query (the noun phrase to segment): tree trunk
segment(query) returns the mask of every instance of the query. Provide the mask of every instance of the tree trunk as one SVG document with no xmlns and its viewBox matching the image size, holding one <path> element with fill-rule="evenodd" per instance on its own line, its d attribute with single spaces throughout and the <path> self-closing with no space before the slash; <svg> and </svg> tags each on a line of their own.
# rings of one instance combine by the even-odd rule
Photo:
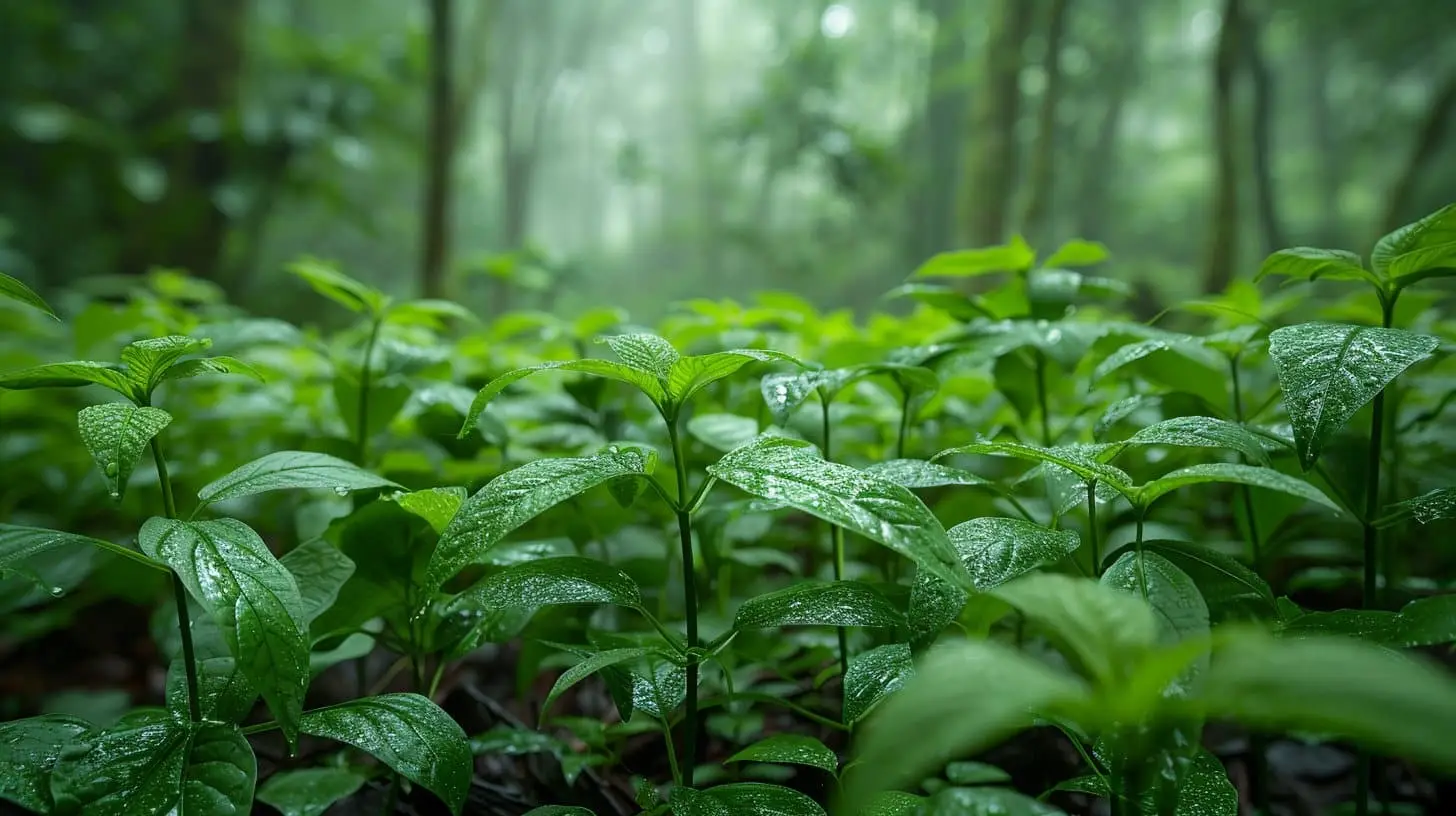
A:
<svg viewBox="0 0 1456 816">
<path fill-rule="evenodd" d="M 1263 240 L 1263 250 L 1266 255 L 1285 247 L 1286 243 L 1277 204 L 1272 165 L 1273 147 L 1272 124 L 1274 104 L 1273 78 L 1262 49 L 1260 23 L 1247 14 L 1244 20 L 1244 50 L 1252 81 L 1253 97 L 1252 124 L 1252 159 L 1258 219 Z"/>
<path fill-rule="evenodd" d="M 906 162 L 911 168 L 912 178 L 907 197 L 906 261 L 913 266 L 938 252 L 952 249 L 955 242 L 955 206 L 956 182 L 961 176 L 965 121 L 969 99 L 962 81 L 949 81 L 964 68 L 968 52 L 964 26 L 966 7 L 964 0 L 921 0 L 921 9 L 934 17 L 935 31 L 929 65 L 923 114 L 907 138 Z"/>
<path fill-rule="evenodd" d="M 1039 111 L 1038 138 L 1029 173 L 1029 190 L 1022 228 L 1026 233 L 1033 247 L 1038 247 L 1053 237 L 1048 235 L 1053 200 L 1054 162 L 1058 139 L 1057 110 L 1063 78 L 1060 61 L 1070 0 L 1052 0 L 1047 29 L 1046 50 L 1043 62 L 1046 79 Z"/>
<path fill-rule="evenodd" d="M 1015 131 L 1020 112 L 1021 94 L 1019 84 L 1024 44 L 1029 34 L 1033 3 L 1022 0 L 1000 0 L 995 5 L 987 49 L 986 84 L 978 101 L 972 136 L 973 142 L 965 192 L 968 217 L 966 223 L 972 245 L 990 245 L 1007 239 L 1007 212 L 1017 180 L 1017 148 Z"/>
<path fill-rule="evenodd" d="M 1435 89 L 1404 167 L 1387 196 L 1387 206 L 1381 223 L 1382 234 L 1387 233 L 1419 217 L 1420 213 L 1412 212 L 1422 172 L 1441 148 L 1448 134 L 1453 113 L 1456 109 L 1456 73 L 1452 73 Z"/>
<path fill-rule="evenodd" d="M 1308 80 L 1311 86 L 1309 91 L 1311 140 L 1320 159 L 1316 183 L 1320 201 L 1317 223 L 1312 240 L 1305 242 L 1315 246 L 1338 246 L 1342 241 L 1340 197 L 1343 187 L 1343 176 L 1341 164 L 1341 139 L 1338 119 L 1335 115 L 1330 95 L 1330 43 L 1320 42 L 1305 50 Z"/>
<path fill-rule="evenodd" d="M 1110 193 L 1117 175 L 1122 121 L 1127 102 L 1137 82 L 1142 58 L 1143 28 L 1143 4 L 1138 0 L 1124 0 L 1118 9 L 1124 32 L 1120 46 L 1100 56 L 1106 66 L 1105 71 L 1098 71 L 1093 87 L 1107 96 L 1089 147 L 1078 163 L 1081 167 L 1075 204 L 1077 212 L 1076 233 L 1079 237 L 1102 241 L 1109 240 L 1106 218 L 1114 209 Z"/>
<path fill-rule="evenodd" d="M 446 278 L 449 250 L 450 224 L 450 189 L 455 150 L 456 125 L 451 118 L 457 104 L 454 87 L 452 0 L 429 0 L 430 31 L 430 67 L 426 159 L 427 163 L 420 277 L 422 291 L 426 298 L 442 298 L 446 296 Z"/>
<path fill-rule="evenodd" d="M 1222 17 L 1222 24 L 1213 66 L 1213 95 L 1212 116 L 1215 159 L 1214 194 L 1212 204 L 1213 225 L 1203 279 L 1203 291 L 1211 293 L 1222 292 L 1231 282 L 1238 249 L 1238 193 L 1235 116 L 1233 106 L 1234 85 L 1241 50 L 1240 45 L 1243 12 L 1241 0 L 1225 0 Z"/>
</svg>

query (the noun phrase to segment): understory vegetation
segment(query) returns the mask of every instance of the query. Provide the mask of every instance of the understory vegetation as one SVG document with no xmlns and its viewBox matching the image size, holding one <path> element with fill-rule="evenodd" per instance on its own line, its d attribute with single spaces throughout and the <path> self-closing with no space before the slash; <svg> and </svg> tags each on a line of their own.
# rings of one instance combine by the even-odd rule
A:
<svg viewBox="0 0 1456 816">
<path fill-rule="evenodd" d="M 10 690 L 0 725 L 0 798 L 35 814 L 194 814 L 359 812 L 845 816 L 1096 813 L 1189 815 L 1286 812 L 1267 767 L 1276 742 L 1326 743 L 1353 756 L 1341 807 L 1352 813 L 1438 812 L 1456 764 L 1456 678 L 1447 666 L 1456 633 L 1451 547 L 1456 488 L 1449 405 L 1456 393 L 1445 279 L 1456 274 L 1456 204 L 1392 232 L 1369 249 L 1282 249 L 1220 293 L 1137 321 L 1109 250 L 1089 240 L 1035 248 L 1023 241 L 934 255 L 868 316 L 825 311 L 784 292 L 684 302 L 653 327 L 606 307 L 571 318 L 518 310 L 483 321 L 450 300 L 396 300 L 318 259 L 289 267 L 317 296 L 305 311 L 342 310 L 353 322 L 336 333 L 243 313 L 207 281 L 161 270 L 117 298 L 69 291 L 49 304 L 13 278 L 1 277 L 0 408 L 0 634 L 11 666 L 38 659 L 77 665 L 94 610 L 147 609 L 149 631 L 131 634 L 150 670 L 106 688 Z M 492 778 L 499 761 L 523 756 L 547 766 L 549 801 L 503 800 Z"/>
</svg>

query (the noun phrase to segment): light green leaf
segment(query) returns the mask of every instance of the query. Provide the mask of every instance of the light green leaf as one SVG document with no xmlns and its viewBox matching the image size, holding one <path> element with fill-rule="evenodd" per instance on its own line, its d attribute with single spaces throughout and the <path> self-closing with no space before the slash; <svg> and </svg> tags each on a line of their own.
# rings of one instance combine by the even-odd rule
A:
<svg viewBox="0 0 1456 816">
<path fill-rule="evenodd" d="M 1305 481 L 1270 468 L 1230 463 L 1206 463 L 1187 467 L 1173 471 L 1136 489 L 1134 496 L 1135 502 L 1145 507 L 1169 492 L 1187 486 L 1208 483 L 1233 483 L 1282 492 L 1320 504 L 1338 513 L 1344 512 L 1339 506 L 1318 488 Z"/>
<path fill-rule="evenodd" d="M 763 739 L 739 751 L 724 761 L 726 763 L 748 761 L 804 765 L 821 769 L 833 774 L 838 770 L 838 756 L 818 739 L 810 736 L 788 733 L 781 733 Z"/>
<path fill-rule="evenodd" d="M 569 604 L 612 604 L 640 609 L 642 602 L 640 590 L 629 576 L 612 566 L 590 558 L 567 556 L 519 563 L 490 574 L 462 593 L 460 601 L 469 608 L 488 610 L 505 607 L 537 608 L 550 605 Z"/>
<path fill-rule="evenodd" d="M 1145 445 L 1164 445 L 1184 447 L 1222 448 L 1239 452 L 1260 464 L 1267 463 L 1268 457 L 1264 443 L 1260 437 L 1240 424 L 1205 416 L 1186 416 L 1168 419 L 1143 428 L 1121 444 L 1126 446 Z"/>
<path fill-rule="evenodd" d="M 669 341 L 659 336 L 645 333 L 636 333 L 602 337 L 598 340 L 607 344 L 621 361 L 630 367 L 651 375 L 659 381 L 666 381 L 673 366 L 682 357 Z"/>
<path fill-rule="evenodd" d="M 139 552 L 108 541 L 71 533 L 0 523 L 0 574 L 18 569 L 17 565 L 48 552 L 65 547 L 95 547 L 159 569 L 160 565 Z"/>
<path fill-rule="evenodd" d="M 974 277 L 1002 272 L 1017 272 L 1031 268 L 1036 258 L 1035 253 L 1020 235 L 1014 235 L 1007 244 L 982 248 L 939 253 L 923 264 L 912 273 L 913 278 L 934 277 Z"/>
<path fill-rule="evenodd" d="M 556 370 L 583 373 L 619 381 L 635 386 L 644 393 L 656 404 L 660 406 L 666 403 L 667 393 L 655 376 L 622 363 L 593 359 L 578 360 L 540 364 L 510 371 L 493 379 L 476 394 L 459 432 L 459 437 L 464 438 L 475 428 L 481 413 L 490 402 L 510 385 L 537 372 Z"/>
<path fill-rule="evenodd" d="M 1439 339 L 1395 329 L 1317 322 L 1284 327 L 1270 333 L 1268 349 L 1277 369 L 1284 407 L 1289 415 L 1302 468 L 1307 471 L 1313 467 L 1326 444 L 1363 405 L 1367 404 L 1406 368 L 1430 356 L 1439 347 Z"/>
<path fill-rule="evenodd" d="M 919 809 L 925 801 L 924 797 L 899 791 L 883 791 L 871 797 L 862 808 L 853 812 L 858 816 L 917 816 Z"/>
<path fill-rule="evenodd" d="M 1378 287 L 1382 285 L 1381 278 L 1365 268 L 1359 255 L 1347 251 L 1306 247 L 1294 247 L 1277 251 L 1266 258 L 1254 279 L 1255 283 L 1269 276 L 1282 276 L 1302 280 L 1313 281 L 1321 278 L 1364 281 Z"/>
<path fill-rule="evenodd" d="M 987 787 L 970 788 L 948 788 L 937 792 L 921 807 L 918 816 L 1065 816 L 1064 811 L 1010 789 Z"/>
<path fill-rule="evenodd" d="M 1195 543 L 1169 540 L 1155 540 L 1143 543 L 1143 551 L 1157 554 L 1174 564 L 1190 577 L 1207 603 L 1212 620 L 1216 622 L 1252 616 L 1263 619 L 1277 618 L 1277 605 L 1271 588 L 1257 573 L 1237 560 L 1216 550 Z"/>
<path fill-rule="evenodd" d="M 1102 263 L 1110 258 L 1110 254 L 1106 246 L 1098 242 L 1078 239 L 1074 239 L 1065 243 L 1040 265 L 1050 268 L 1083 267 Z"/>
<path fill-rule="evenodd" d="M 389 308 L 388 315 L 391 322 L 397 324 L 419 324 L 439 327 L 443 319 L 450 318 L 467 321 L 478 321 L 477 316 L 464 306 L 449 300 L 426 298 L 401 302 Z"/>
<path fill-rule="evenodd" d="M 67 715 L 50 714 L 0 723 L 0 798 L 36 813 L 50 813 L 53 805 L 50 789 L 51 773 L 64 749 L 91 731 L 93 727 L 84 720 Z"/>
<path fill-rule="evenodd" d="M 952 287 L 938 284 L 906 283 L 891 290 L 883 296 L 887 299 L 907 297 L 945 313 L 955 320 L 966 322 L 982 317 L 996 318 L 998 315 L 978 298 L 959 291 Z"/>
<path fill-rule="evenodd" d="M 803 368 L 806 364 L 793 356 L 775 351 L 759 349 L 734 349 L 703 355 L 684 357 L 673 364 L 667 380 L 667 391 L 671 402 L 677 405 L 685 404 L 700 390 L 710 384 L 733 374 L 746 365 L 755 362 L 788 362 Z"/>
<path fill-rule="evenodd" d="M 689 434 L 700 441 L 723 454 L 751 441 L 759 435 L 758 422 L 752 418 L 723 413 L 696 414 L 688 420 L 686 427 Z"/>
<path fill-rule="evenodd" d="M 1193 579 L 1167 559 L 1155 553 L 1130 551 L 1123 554 L 1101 577 L 1102 585 L 1142 598 L 1156 613 L 1164 642 L 1172 642 L 1207 635 L 1211 627 L 1208 606 Z"/>
<path fill-rule="evenodd" d="M 169 367 L 162 375 L 159 382 L 164 382 L 194 377 L 206 374 L 237 374 L 261 382 L 265 381 L 263 375 L 249 364 L 230 356 L 214 356 L 182 361 Z"/>
<path fill-rule="evenodd" d="M 913 560 L 923 568 L 949 583 L 969 586 L 970 580 L 937 519 L 913 493 L 891 481 L 821 459 L 802 443 L 779 437 L 763 437 L 728 454 L 707 469 L 712 476 L 751 494 L 788 505 L 877 542 Z"/>
<path fill-rule="evenodd" d="M 22 282 L 7 274 L 0 272 L 0 296 L 28 305 L 45 313 L 57 321 L 61 320 L 51 307 L 37 294 Z"/>
<path fill-rule="evenodd" d="M 1014 442 L 1001 442 L 983 441 L 942 451 L 933 456 L 931 462 L 956 454 L 983 454 L 1014 457 L 1024 460 L 1051 464 L 1071 472 L 1084 480 L 1095 480 L 1126 494 L 1132 489 L 1132 478 L 1120 469 L 1102 462 L 1074 446 L 1046 448 Z"/>
<path fill-rule="evenodd" d="M 342 273 L 331 265 L 312 259 L 302 259 L 287 266 L 288 271 L 302 279 L 319 294 L 352 311 L 377 317 L 381 315 L 388 306 L 388 298 L 381 292 Z"/>
<path fill-rule="evenodd" d="M 1080 545 L 1079 534 L 1070 530 L 1052 530 L 1024 520 L 1007 518 L 985 517 L 971 520 L 955 526 L 948 531 L 948 536 L 972 576 L 976 589 L 985 593 L 1038 567 L 1054 564 L 1074 552 Z"/>
<path fill-rule="evenodd" d="M 428 699 L 418 694 L 396 693 L 364 698 L 305 713 L 300 723 L 301 732 L 346 743 L 374 756 L 399 774 L 436 794 L 456 814 L 460 813 L 468 792 L 473 771 L 473 761 L 465 733 L 451 717 Z"/>
<path fill-rule="evenodd" d="M 253 530 L 236 519 L 189 522 L 153 517 L 142 526 L 138 539 L 143 552 L 173 568 L 191 594 L 214 619 L 248 680 L 260 691 L 291 744 L 296 738 L 303 699 L 308 683 L 308 645 L 303 603 L 294 579 Z"/>
<path fill-rule="evenodd" d="M 874 463 L 864 468 L 864 472 L 883 478 L 909 489 L 921 489 L 955 485 L 966 486 L 995 486 L 992 482 L 969 471 L 936 464 L 924 460 L 898 459 Z"/>
<path fill-rule="evenodd" d="M 115 364 L 87 361 L 44 364 L 0 375 L 0 389 L 25 390 L 44 388 L 81 387 L 94 384 L 100 385 L 129 398 L 133 397 L 133 389 L 123 369 Z"/>
<path fill-rule="evenodd" d="M 436 487 L 394 495 L 394 500 L 407 511 L 426 520 L 437 534 L 442 534 L 457 513 L 468 496 L 466 489 L 462 487 Z"/>
<path fill-rule="evenodd" d="M 130 816 L 134 814 L 251 812 L 257 764 L 250 745 L 235 725 L 191 724 L 161 709 L 140 709 L 126 716 L 113 727 L 74 742 L 64 750 L 54 769 L 51 784 L 56 813 L 84 813 L 88 816 Z"/>
<path fill-rule="evenodd" d="M 1414 648 L 1447 644 L 1456 642 L 1456 593 L 1413 600 L 1400 611 L 1399 646 Z"/>
<path fill-rule="evenodd" d="M 1372 267 L 1398 285 L 1405 286 L 1427 277 L 1456 275 L 1456 204 L 1451 204 L 1412 223 L 1399 228 L 1378 241 L 1372 253 Z"/>
<path fill-rule="evenodd" d="M 151 440 L 172 421 L 171 415 L 159 409 L 148 407 L 138 407 L 130 403 L 107 403 L 83 408 L 78 413 L 78 426 L 83 442 L 92 455 L 106 480 L 111 496 L 118 499 L 122 497 L 136 462 L 143 454 Z"/>
<path fill-rule="evenodd" d="M 1425 524 L 1435 521 L 1456 517 L 1456 486 L 1436 489 L 1416 497 L 1386 507 L 1386 515 L 1375 523 L 1380 527 L 1389 527 L 1409 519 Z"/>
<path fill-rule="evenodd" d="M 280 563 L 293 575 L 299 591 L 304 623 L 310 623 L 334 603 L 342 586 L 355 573 L 354 561 L 328 541 L 320 538 L 303 543 L 280 558 Z"/>
<path fill-rule="evenodd" d="M 627 661 L 636 660 L 659 653 L 656 649 L 645 647 L 629 647 L 602 651 L 591 654 L 559 676 L 541 707 L 543 719 L 553 703 L 558 697 L 577 683 L 595 673 Z"/>
<path fill-rule="evenodd" d="M 1097 365 L 1088 378 L 1092 384 L 1100 383 L 1111 373 L 1126 368 L 1139 377 L 1164 389 L 1192 394 L 1214 406 L 1221 406 L 1226 403 L 1225 379 L 1228 363 L 1223 356 L 1207 346 L 1204 339 L 1186 335 L 1168 334 L 1141 340 L 1121 346 Z"/>
<path fill-rule="evenodd" d="M 869 585 L 855 581 L 831 581 L 827 582 L 803 582 L 747 600 L 738 608 L 733 627 L 739 630 L 800 625 L 891 627 L 905 624 L 903 618 L 881 593 Z"/>
<path fill-rule="evenodd" d="M 1446 671 L 1420 657 L 1392 652 L 1381 647 L 1338 638 L 1279 639 L 1257 631 L 1231 632 L 1224 627 L 1211 667 L 1204 679 L 1201 701 L 1209 717 L 1227 717 L 1264 731 L 1308 731 L 1346 739 L 1384 753 L 1418 762 L 1448 773 L 1456 770 L 1456 744 L 1448 736 L 1456 731 L 1456 680 Z"/>
<path fill-rule="evenodd" d="M 324 453 L 301 451 L 277 451 L 245 464 L 203 487 L 197 495 L 205 504 L 229 500 L 271 491 L 291 489 L 327 489 L 342 497 L 352 491 L 386 487 L 399 487 L 395 483 L 365 470 L 345 460 Z"/>
<path fill-rule="evenodd" d="M 946 780 L 955 785 L 985 785 L 1012 781 L 1011 775 L 1004 770 L 996 766 L 981 762 L 969 761 L 950 762 L 945 769 Z"/>
<path fill-rule="evenodd" d="M 1142 600 L 1100 585 L 1091 580 L 1053 573 L 1032 573 L 997 588 L 991 592 L 1021 612 L 1028 624 L 1040 630 L 1089 677 L 1102 686 L 1114 685 L 1158 640 L 1159 625 L 1152 609 Z"/>
<path fill-rule="evenodd" d="M 859 732 L 856 768 L 847 774 L 844 802 L 863 802 L 879 791 L 904 787 L 941 768 L 948 761 L 981 752 L 1032 723 L 1037 716 L 1077 708 L 1087 700 L 1087 690 L 1075 680 L 994 641 L 966 640 L 941 644 L 931 649 L 904 688 L 883 700 Z"/>
<path fill-rule="evenodd" d="M 149 394 L 162 382 L 167 371 L 187 356 L 200 353 L 211 347 L 212 341 L 204 338 L 192 338 L 180 335 L 163 336 L 131 342 L 121 350 L 121 360 L 126 365 L 128 378 L 145 394 Z"/>
<path fill-rule="evenodd" d="M 508 534 L 555 505 L 614 478 L 647 475 L 650 459 L 643 451 L 633 448 L 609 449 L 593 456 L 541 459 L 502 473 L 464 502 L 444 532 L 430 558 L 422 588 L 427 597 L 467 565 L 481 559 Z"/>
<path fill-rule="evenodd" d="M 366 775 L 355 769 L 344 767 L 321 767 L 281 771 L 272 775 L 257 791 L 257 800 L 274 808 L 284 816 L 320 816 L 335 803 L 356 793 L 366 780 Z"/>
<path fill-rule="evenodd" d="M 844 691 L 843 721 L 847 724 L 855 723 L 864 717 L 881 699 L 902 687 L 915 673 L 909 644 L 893 643 L 884 645 L 851 656 L 847 671 L 843 679 Z"/>
</svg>

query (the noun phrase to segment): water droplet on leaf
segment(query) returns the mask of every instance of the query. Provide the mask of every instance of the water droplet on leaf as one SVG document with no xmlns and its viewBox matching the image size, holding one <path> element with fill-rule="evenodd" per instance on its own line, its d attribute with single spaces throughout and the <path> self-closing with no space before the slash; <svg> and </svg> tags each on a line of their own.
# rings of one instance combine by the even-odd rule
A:
<svg viewBox="0 0 1456 816">
<path fill-rule="evenodd" d="M 105 467 L 105 474 L 109 477 L 114 477 L 118 475 L 119 470 L 118 463 L 114 462 L 108 462 Z"/>
<path fill-rule="evenodd" d="M 59 598 L 65 595 L 65 588 L 58 586 L 53 586 L 49 588 L 49 593 L 52 597 Z"/>
<path fill-rule="evenodd" d="M 350 493 L 348 486 L 340 484 L 333 487 L 333 492 L 339 496 L 346 496 Z"/>
</svg>

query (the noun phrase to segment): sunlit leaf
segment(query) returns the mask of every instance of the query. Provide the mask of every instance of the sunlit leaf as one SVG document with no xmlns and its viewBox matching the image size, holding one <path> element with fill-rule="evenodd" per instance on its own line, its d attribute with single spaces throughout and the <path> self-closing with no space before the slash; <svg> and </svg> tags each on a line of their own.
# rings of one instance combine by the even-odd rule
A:
<svg viewBox="0 0 1456 816">
<path fill-rule="evenodd" d="M 734 621 L 734 629 L 773 628 L 795 625 L 890 627 L 904 624 L 902 616 L 879 592 L 869 585 L 854 581 L 833 581 L 829 582 L 803 582 L 747 600 L 739 608 Z"/>
<path fill-rule="evenodd" d="M 133 388 L 123 369 L 115 364 L 87 361 L 44 364 L 0 375 L 0 389 L 19 390 L 59 387 L 81 387 L 94 384 L 100 385 L 129 398 L 133 396 Z"/>
<path fill-rule="evenodd" d="M 916 278 L 931 277 L 973 277 L 1002 272 L 1014 272 L 1029 269 L 1035 262 L 1035 253 L 1020 235 L 1014 235 L 1008 244 L 982 248 L 939 253 L 916 269 L 912 276 Z"/>
<path fill-rule="evenodd" d="M 28 305 L 43 312 L 52 318 L 58 320 L 60 319 L 46 301 L 22 282 L 7 274 L 0 272 L 0 296 Z"/>
<path fill-rule="evenodd" d="M 1456 275 L 1456 204 L 1450 204 L 1412 223 L 1401 227 L 1380 239 L 1372 252 L 1372 265 L 1377 272 L 1386 276 L 1399 285 L 1404 286 L 1428 277 Z"/>
<path fill-rule="evenodd" d="M 395 483 L 365 470 L 347 461 L 323 453 L 302 451 L 278 451 L 266 455 L 238 468 L 203 487 L 197 495 L 205 504 L 229 500 L 271 491 L 290 489 L 328 489 L 341 496 L 353 491 L 384 487 L 399 487 Z"/>
<path fill-rule="evenodd" d="M 1268 276 L 1281 276 L 1310 281 L 1321 279 L 1364 281 L 1378 287 L 1382 282 L 1377 275 L 1365 268 L 1360 257 L 1354 253 L 1338 250 L 1307 247 L 1294 247 L 1276 251 L 1265 259 L 1254 279 L 1256 282 Z"/>
</svg>

